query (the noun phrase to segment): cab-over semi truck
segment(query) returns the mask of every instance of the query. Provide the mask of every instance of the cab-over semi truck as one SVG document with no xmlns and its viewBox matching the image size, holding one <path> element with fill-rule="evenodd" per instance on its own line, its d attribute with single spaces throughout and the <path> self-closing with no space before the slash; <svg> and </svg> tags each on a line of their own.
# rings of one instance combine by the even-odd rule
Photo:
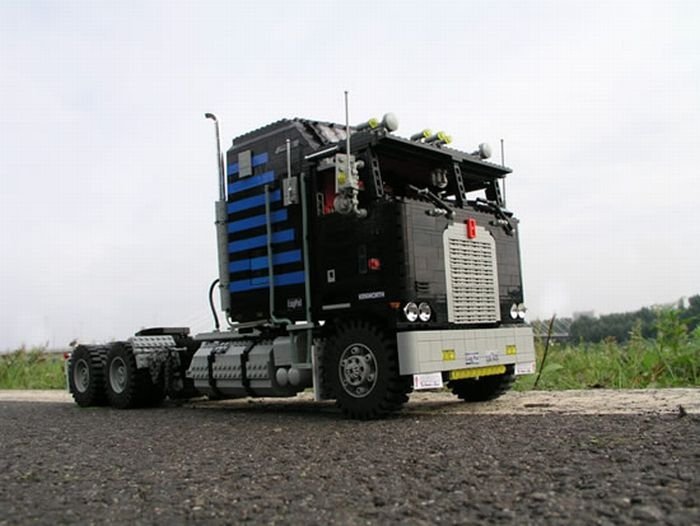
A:
<svg viewBox="0 0 700 526">
<path fill-rule="evenodd" d="M 511 169 L 487 161 L 490 149 L 483 143 L 473 154 L 449 148 L 446 134 L 424 131 L 405 139 L 394 134 L 398 123 L 392 114 L 353 127 L 304 119 L 281 120 L 236 138 L 223 158 L 219 144 L 219 127 L 215 115 L 206 114 L 216 125 L 219 198 L 215 205 L 219 276 L 209 289 L 215 330 L 192 337 L 188 328 L 166 327 L 143 329 L 125 341 L 76 347 L 67 361 L 68 388 L 79 406 L 110 405 L 119 409 L 158 404 L 165 398 L 207 396 L 214 399 L 249 397 L 291 397 L 311 388 L 317 400 L 334 399 L 346 416 L 359 419 L 378 418 L 400 410 L 412 389 L 448 388 L 466 402 L 494 399 L 510 387 L 516 375 L 534 373 L 535 361 L 532 330 L 525 322 L 517 219 L 505 206 L 500 183 Z M 213 299 L 217 286 L 227 328 L 220 328 Z"/>
</svg>

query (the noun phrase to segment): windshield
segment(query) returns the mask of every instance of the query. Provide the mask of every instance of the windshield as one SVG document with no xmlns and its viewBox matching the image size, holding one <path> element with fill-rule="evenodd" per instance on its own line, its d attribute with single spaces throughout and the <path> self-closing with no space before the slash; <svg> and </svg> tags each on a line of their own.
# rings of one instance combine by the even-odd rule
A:
<svg viewBox="0 0 700 526">
<path fill-rule="evenodd" d="M 391 196 L 414 196 L 418 188 L 424 196 L 432 194 L 444 202 L 458 203 L 480 199 L 492 201 L 500 205 L 498 182 L 494 177 L 485 177 L 468 171 L 458 164 L 456 169 L 453 162 L 446 163 L 444 158 L 431 158 L 427 156 L 408 156 L 398 157 L 385 154 L 379 154 L 379 162 L 384 188 L 384 193 Z M 457 179 L 456 171 L 458 169 L 462 187 Z"/>
</svg>

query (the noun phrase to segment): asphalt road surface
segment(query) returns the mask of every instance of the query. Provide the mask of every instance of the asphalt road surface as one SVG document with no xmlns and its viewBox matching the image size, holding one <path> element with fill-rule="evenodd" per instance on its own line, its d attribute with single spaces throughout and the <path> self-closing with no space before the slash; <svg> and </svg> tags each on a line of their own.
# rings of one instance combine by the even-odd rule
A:
<svg viewBox="0 0 700 526">
<path fill-rule="evenodd" d="M 643 393 L 616 392 L 622 402 L 611 403 L 614 393 L 513 393 L 494 403 L 468 405 L 444 395 L 415 395 L 403 414 L 383 421 L 361 422 L 344 420 L 331 404 L 300 399 L 289 402 L 266 401 L 200 402 L 129 411 L 100 408 L 81 409 L 68 402 L 64 393 L 52 396 L 0 392 L 0 524 L 114 523 L 159 524 L 486 524 L 700 524 L 700 390 L 675 390 Z"/>
</svg>

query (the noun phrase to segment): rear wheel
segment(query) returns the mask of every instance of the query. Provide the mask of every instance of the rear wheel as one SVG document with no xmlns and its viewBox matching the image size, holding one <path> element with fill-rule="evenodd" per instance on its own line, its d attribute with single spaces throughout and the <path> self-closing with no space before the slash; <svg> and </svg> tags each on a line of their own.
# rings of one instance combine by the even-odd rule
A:
<svg viewBox="0 0 700 526">
<path fill-rule="evenodd" d="M 369 419 L 381 417 L 399 410 L 408 399 L 407 393 L 412 389 L 410 379 L 399 376 L 397 349 L 395 342 L 376 326 L 361 320 L 338 323 L 334 333 L 328 340 L 323 353 L 323 367 L 324 383 L 329 389 L 333 398 L 347 417 L 358 419 Z"/>
<path fill-rule="evenodd" d="M 163 385 L 153 383 L 148 369 L 137 369 L 136 359 L 130 347 L 121 343 L 116 343 L 111 345 L 105 364 L 106 389 L 108 401 L 114 408 L 125 409 L 150 405 L 157 405 L 161 403 L 164 397 Z"/>
<path fill-rule="evenodd" d="M 76 403 L 82 407 L 105 405 L 107 401 L 103 371 L 103 363 L 107 349 L 99 347 L 90 347 L 80 345 L 72 352 L 69 364 L 68 377 L 69 389 Z"/>
<path fill-rule="evenodd" d="M 505 374 L 491 376 L 487 376 L 476 379 L 468 379 L 451 381 L 447 384 L 451 391 L 461 399 L 466 402 L 475 402 L 492 400 L 498 398 L 509 390 L 516 379 L 511 365 Z"/>
</svg>

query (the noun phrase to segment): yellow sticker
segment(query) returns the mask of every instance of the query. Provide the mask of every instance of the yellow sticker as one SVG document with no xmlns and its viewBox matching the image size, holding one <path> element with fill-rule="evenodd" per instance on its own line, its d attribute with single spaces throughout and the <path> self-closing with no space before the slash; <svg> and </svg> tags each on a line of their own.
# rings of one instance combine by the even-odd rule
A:
<svg viewBox="0 0 700 526">
<path fill-rule="evenodd" d="M 494 366 L 478 367 L 478 368 L 454 370 L 449 372 L 449 380 L 457 380 L 504 374 L 506 371 L 506 365 L 496 365 Z"/>
<path fill-rule="evenodd" d="M 517 349 L 516 345 L 507 345 L 506 348 L 506 355 L 516 355 L 517 353 Z"/>
<path fill-rule="evenodd" d="M 445 361 L 452 361 L 456 360 L 456 354 L 455 350 L 451 349 L 445 349 L 443 350 L 442 351 L 442 360 Z"/>
</svg>

